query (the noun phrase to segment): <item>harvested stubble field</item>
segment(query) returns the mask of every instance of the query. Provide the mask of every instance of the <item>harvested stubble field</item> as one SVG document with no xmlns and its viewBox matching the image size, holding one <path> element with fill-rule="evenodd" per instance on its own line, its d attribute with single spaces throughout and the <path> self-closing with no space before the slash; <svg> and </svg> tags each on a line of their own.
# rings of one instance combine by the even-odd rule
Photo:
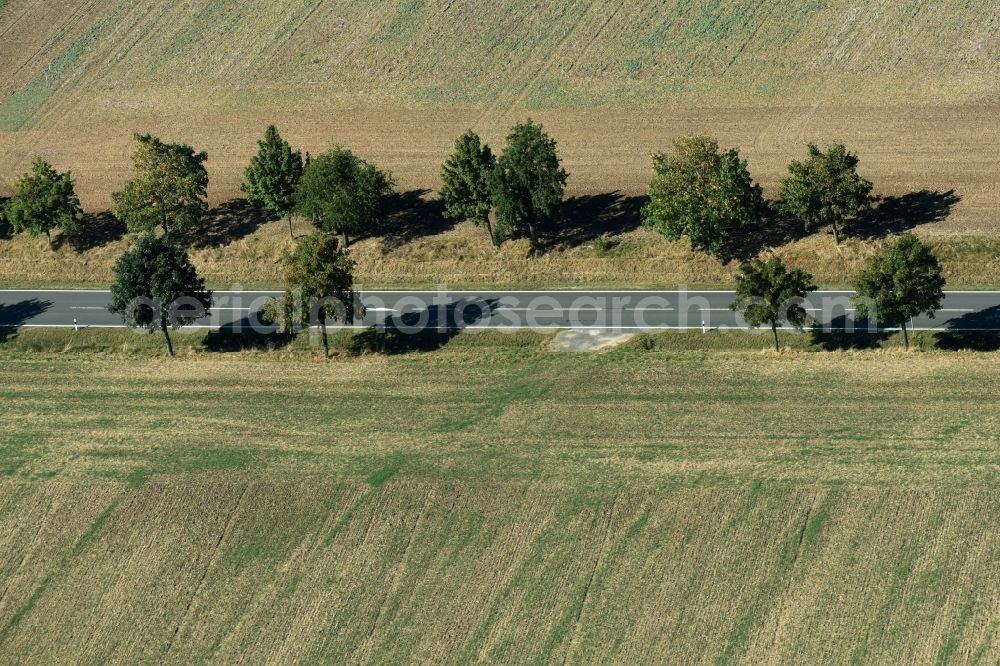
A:
<svg viewBox="0 0 1000 666">
<path fill-rule="evenodd" d="M 343 356 L 327 364 L 299 345 L 284 353 L 185 354 L 174 361 L 152 354 L 151 337 L 112 333 L 104 352 L 87 351 L 99 340 L 25 331 L 0 347 L 0 387 L 6 404 L 0 430 L 0 653 L 5 661 L 256 660 L 359 662 L 593 661 L 703 663 L 995 663 L 1000 655 L 998 451 L 1000 360 L 984 353 L 651 351 L 633 344 L 599 356 L 546 353 L 547 337 L 530 333 L 460 335 L 434 352 L 397 356 Z"/>
<path fill-rule="evenodd" d="M 362 281 L 372 284 L 722 284 L 733 272 L 634 232 L 637 204 L 651 177 L 649 154 L 683 133 L 708 132 L 726 145 L 739 146 L 770 195 L 791 159 L 803 156 L 805 142 L 843 141 L 862 156 L 862 171 L 893 204 L 883 211 L 884 232 L 913 228 L 943 244 L 953 279 L 964 285 L 999 284 L 994 237 L 1000 214 L 1000 87 L 1000 18 L 989 1 L 784 3 L 756 0 L 633 2 L 432 2 L 401 0 L 386 3 L 337 1 L 134 3 L 112 0 L 52 4 L 13 0 L 0 13 L 0 147 L 0 197 L 37 155 L 75 173 L 85 209 L 100 213 L 128 177 L 131 132 L 152 132 L 208 150 L 213 205 L 238 197 L 242 171 L 267 123 L 275 122 L 295 145 L 315 153 L 337 142 L 390 169 L 414 206 L 402 222 L 434 231 L 439 168 L 459 133 L 473 126 L 496 146 L 512 123 L 531 114 L 555 136 L 571 176 L 568 195 L 581 199 L 565 211 L 574 237 L 536 263 L 525 262 L 521 247 L 495 259 L 476 242 L 434 233 L 414 244 L 415 233 L 402 231 L 390 242 L 391 252 L 361 250 Z M 41 245 L 0 239 L 0 280 L 8 284 L 106 283 L 110 258 L 95 250 L 51 258 Z M 241 223 L 244 245 L 217 238 L 201 265 L 219 283 L 274 284 L 277 253 L 265 230 Z M 842 283 L 854 274 L 851 252 L 841 266 L 824 247 L 786 247 L 826 284 Z M 620 249 L 611 259 L 579 247 L 594 227 L 621 235 Z M 605 209 L 619 196 L 626 212 Z"/>
</svg>

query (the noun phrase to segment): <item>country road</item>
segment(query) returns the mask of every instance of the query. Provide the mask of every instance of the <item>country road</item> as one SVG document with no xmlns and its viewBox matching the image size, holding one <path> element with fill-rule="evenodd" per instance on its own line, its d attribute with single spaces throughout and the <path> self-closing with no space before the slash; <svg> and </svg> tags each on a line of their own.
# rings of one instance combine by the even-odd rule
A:
<svg viewBox="0 0 1000 666">
<path fill-rule="evenodd" d="M 727 291 L 495 291 L 368 291 L 360 294 L 368 313 L 356 326 L 384 325 L 409 329 L 481 327 L 577 328 L 591 327 L 632 330 L 690 328 L 744 328 L 742 318 L 728 308 L 735 295 Z M 110 297 L 106 290 L 0 290 L 0 327 L 121 327 L 120 318 L 105 309 Z M 1000 292 L 954 292 L 948 292 L 943 307 L 934 319 L 919 316 L 912 323 L 915 330 L 1000 330 Z M 251 291 L 217 291 L 209 314 L 192 326 L 239 329 L 259 325 L 262 305 L 279 292 Z M 805 304 L 816 324 L 840 330 L 854 326 L 850 291 L 821 291 L 812 293 Z"/>
</svg>

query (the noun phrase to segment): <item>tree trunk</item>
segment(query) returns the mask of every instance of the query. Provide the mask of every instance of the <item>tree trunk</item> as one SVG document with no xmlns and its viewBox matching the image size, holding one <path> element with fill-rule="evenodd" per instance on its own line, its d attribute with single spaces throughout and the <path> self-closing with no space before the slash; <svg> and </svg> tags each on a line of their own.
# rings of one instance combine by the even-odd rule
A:
<svg viewBox="0 0 1000 666">
<path fill-rule="evenodd" d="M 488 214 L 485 219 L 485 225 L 487 229 L 491 243 L 494 248 L 498 248 L 499 244 L 494 234 L 492 222 Z"/>
<path fill-rule="evenodd" d="M 294 236 L 292 224 L 292 216 L 289 216 L 287 221 L 288 223 L 288 228 L 290 236 L 294 241 Z"/>
<path fill-rule="evenodd" d="M 527 221 L 529 232 L 531 244 L 531 248 L 533 252 L 537 252 L 538 248 L 538 239 L 535 220 L 533 214 Z"/>
<path fill-rule="evenodd" d="M 772 332 L 775 351 L 778 352 L 780 351 L 777 331 L 776 322 L 772 320 L 771 325 Z"/>
<path fill-rule="evenodd" d="M 909 346 L 908 337 L 908 333 L 905 320 L 902 323 L 902 331 L 904 339 L 904 351 L 908 351 Z"/>
<path fill-rule="evenodd" d="M 321 334 L 324 351 L 324 359 L 330 359 L 330 354 L 325 317 L 323 314 L 321 309 L 319 316 L 319 321 L 321 330 Z"/>
<path fill-rule="evenodd" d="M 49 249 L 53 249 L 52 238 L 50 229 L 46 229 L 46 232 Z"/>
<path fill-rule="evenodd" d="M 169 335 L 166 317 L 161 317 L 161 329 L 163 333 L 166 343 L 169 355 L 172 357 L 175 355 L 171 339 Z"/>
<path fill-rule="evenodd" d="M 840 236 L 838 223 L 835 219 L 832 224 L 833 231 L 835 239 L 835 244 L 839 246 L 840 242 Z"/>
<path fill-rule="evenodd" d="M 349 245 L 349 236 L 347 231 L 343 231 L 342 234 L 342 239 L 343 247 L 346 249 Z"/>
</svg>

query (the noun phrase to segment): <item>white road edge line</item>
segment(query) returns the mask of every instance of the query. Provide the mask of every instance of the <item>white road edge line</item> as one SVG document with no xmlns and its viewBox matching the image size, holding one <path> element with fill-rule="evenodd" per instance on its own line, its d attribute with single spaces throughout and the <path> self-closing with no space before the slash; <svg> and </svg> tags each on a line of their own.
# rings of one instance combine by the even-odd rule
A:
<svg viewBox="0 0 1000 666">
<path fill-rule="evenodd" d="M 506 325 L 502 326 L 466 326 L 459 331 L 510 330 L 633 330 L 643 331 L 664 330 L 702 330 L 701 325 L 681 326 L 664 325 L 652 326 L 620 326 L 616 327 L 598 326 L 575 326 L 559 325 L 519 326 Z M 120 324 L 81 324 L 77 326 L 70 324 L 24 324 L 17 326 L 7 326 L 0 324 L 0 328 L 39 328 L 120 329 L 131 328 Z M 908 331 L 929 331 L 952 332 L 964 331 L 979 332 L 1000 332 L 1000 328 L 946 328 L 938 327 L 908 327 Z M 757 328 L 723 325 L 709 325 L 708 330 L 741 330 L 767 333 L 770 329 L 761 327 Z M 171 331 L 190 329 L 201 330 L 216 330 L 226 325 L 188 325 Z M 327 329 L 349 329 L 364 330 L 374 328 L 370 325 L 328 325 Z M 811 332 L 809 328 L 798 329 L 786 326 L 779 326 L 778 330 L 786 331 Z M 900 327 L 885 327 L 880 332 L 901 331 Z M 138 333 L 146 329 L 133 328 Z M 437 330 L 436 326 L 427 330 Z M 848 332 L 838 330 L 832 332 Z"/>
</svg>

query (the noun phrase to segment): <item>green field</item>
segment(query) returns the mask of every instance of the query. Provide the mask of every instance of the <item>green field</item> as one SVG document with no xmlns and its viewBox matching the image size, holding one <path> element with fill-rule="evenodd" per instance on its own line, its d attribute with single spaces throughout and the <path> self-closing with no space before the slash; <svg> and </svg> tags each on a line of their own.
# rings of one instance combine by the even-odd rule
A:
<svg viewBox="0 0 1000 666">
<path fill-rule="evenodd" d="M 780 3 L 757 0 L 666 1 L 552 0 L 531 3 L 513 0 L 498 3 L 346 0 L 148 2 L 141 5 L 118 0 L 36 6 L 26 0 L 15 0 L 0 13 L 0 30 L 14 30 L 7 66 L 0 68 L 14 90 L 0 106 L 0 129 L 17 130 L 84 98 L 115 98 L 126 107 L 154 99 L 157 107 L 238 109 L 312 103 L 340 106 L 540 108 L 674 106 L 759 106 L 832 102 L 841 106 L 955 104 L 985 101 L 996 91 L 996 24 L 988 19 L 996 8 L 987 0 L 936 2 L 923 0 L 875 5 L 852 1 Z M 35 47 L 27 64 L 17 50 L 27 43 Z"/>
<path fill-rule="evenodd" d="M 894 351 L 765 353 L 766 338 L 744 334 L 715 338 L 716 350 L 699 349 L 705 336 L 664 336 L 599 355 L 546 352 L 547 337 L 535 333 L 460 335 L 428 351 L 394 356 L 342 354 L 327 364 L 301 341 L 279 352 L 203 353 L 204 333 L 181 338 L 179 359 L 162 358 L 157 337 L 123 332 L 101 336 L 25 331 L 0 345 L 0 489 L 0 661 L 222 661 L 266 659 L 365 663 L 509 661 L 728 663 L 996 663 L 1000 657 L 998 527 L 1000 360 L 990 354 Z"/>
</svg>

